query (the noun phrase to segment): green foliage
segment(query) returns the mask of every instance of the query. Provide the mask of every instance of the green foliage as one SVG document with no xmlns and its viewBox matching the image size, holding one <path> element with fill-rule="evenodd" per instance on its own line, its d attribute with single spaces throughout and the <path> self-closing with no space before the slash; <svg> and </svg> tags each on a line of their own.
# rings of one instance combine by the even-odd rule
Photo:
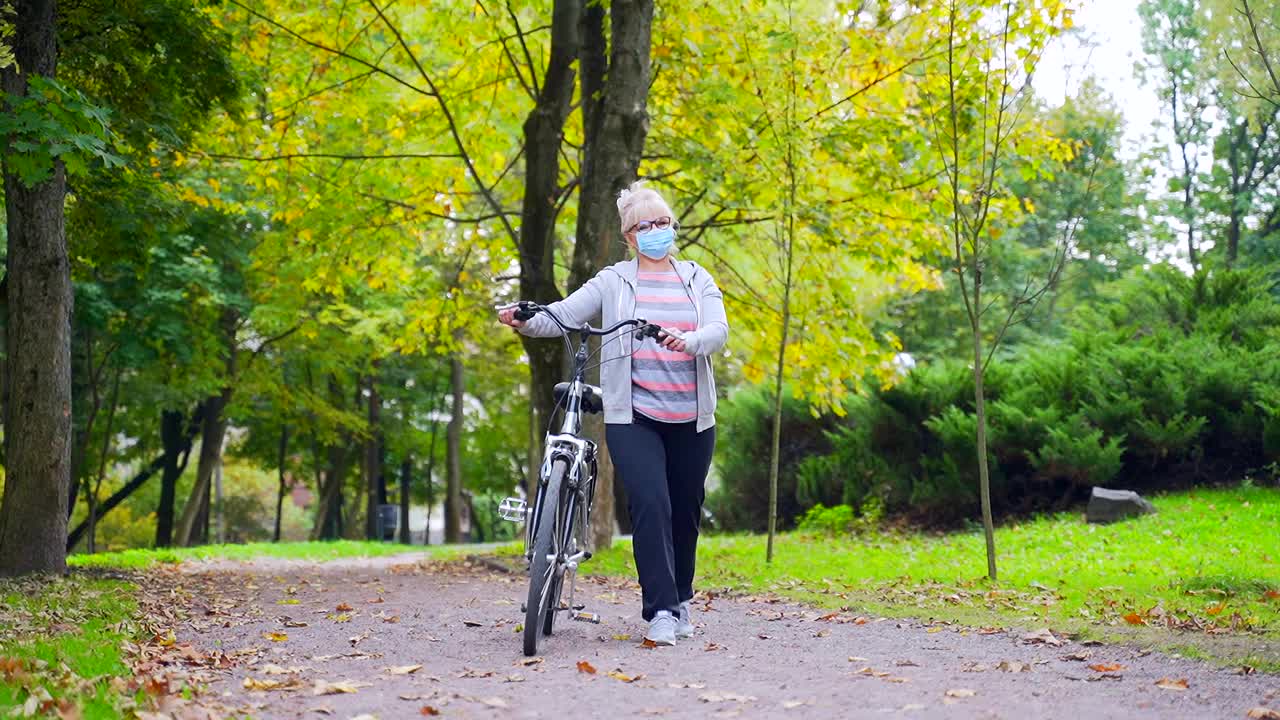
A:
<svg viewBox="0 0 1280 720">
<path fill-rule="evenodd" d="M 1116 483 L 1143 490 L 1219 481 L 1262 467 L 1277 460 L 1277 388 L 1280 384 L 1280 306 L 1274 296 L 1275 282 L 1260 270 L 1204 271 L 1190 278 L 1168 268 L 1153 268 L 1107 291 L 1104 301 L 1073 319 L 1076 327 L 1065 341 L 1045 341 L 993 362 L 986 377 L 990 414 L 988 447 L 993 503 L 1004 513 L 1056 509 L 1086 497 L 1089 487 Z M 842 503 L 856 507 L 871 497 L 883 501 L 887 510 L 930 523 L 955 523 L 972 516 L 978 500 L 973 439 L 975 428 L 971 371 L 962 361 L 932 363 L 914 370 L 896 386 L 861 396 L 847 404 L 848 417 L 824 435 L 829 450 L 800 459 L 793 503 L 801 508 Z M 751 428 L 749 404 L 733 402 L 733 427 Z"/>
<path fill-rule="evenodd" d="M 735 392 L 717 408 L 717 443 L 715 460 L 719 485 L 708 497 L 707 505 L 720 528 L 763 531 L 768 525 L 767 503 L 769 483 L 769 461 L 772 444 L 773 394 L 763 387 L 746 387 Z M 805 509 L 797 500 L 797 466 L 806 456 L 826 452 L 830 445 L 823 432 L 834 427 L 834 421 L 830 417 L 816 418 L 809 411 L 809 404 L 784 391 L 782 429 L 779 462 L 778 517 L 780 526 L 785 527 Z"/>
<path fill-rule="evenodd" d="M 6 160 L 7 167 L 28 187 L 39 185 L 52 177 L 56 162 L 62 162 L 72 176 L 79 177 L 89 172 L 91 161 L 98 160 L 107 168 L 120 167 L 125 160 L 111 151 L 112 139 L 107 110 L 94 104 L 81 92 L 44 76 L 32 75 L 27 78 L 27 94 L 20 96 L 6 94 L 4 113 L 0 113 L 0 136 L 10 136 L 9 151 Z"/>
</svg>

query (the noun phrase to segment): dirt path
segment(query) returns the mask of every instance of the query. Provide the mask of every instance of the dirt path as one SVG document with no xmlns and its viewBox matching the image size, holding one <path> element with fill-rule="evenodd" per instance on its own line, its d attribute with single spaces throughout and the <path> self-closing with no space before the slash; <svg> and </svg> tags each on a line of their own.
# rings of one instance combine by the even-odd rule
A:
<svg viewBox="0 0 1280 720">
<path fill-rule="evenodd" d="M 1113 646 L 1084 646 L 1049 634 L 993 633 L 840 615 L 766 598 L 698 598 L 693 615 L 698 634 L 674 648 L 643 648 L 637 585 L 593 578 L 578 582 L 579 599 L 604 617 L 602 625 L 564 621 L 539 658 L 528 660 L 520 653 L 520 602 L 525 591 L 524 579 L 477 566 L 412 564 L 394 560 L 346 564 L 226 564 L 189 567 L 163 581 L 190 617 L 177 628 L 177 640 L 204 652 L 225 652 L 227 668 L 215 671 L 205 703 L 263 718 L 409 718 L 436 715 L 447 718 L 894 718 L 1242 718 L 1259 705 L 1280 709 L 1280 676 L 1259 674 L 1244 676 L 1197 662 Z"/>
</svg>

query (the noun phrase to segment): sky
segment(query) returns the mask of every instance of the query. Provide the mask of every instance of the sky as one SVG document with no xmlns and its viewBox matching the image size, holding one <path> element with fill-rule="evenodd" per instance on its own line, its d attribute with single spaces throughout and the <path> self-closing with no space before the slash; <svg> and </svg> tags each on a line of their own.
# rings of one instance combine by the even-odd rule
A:
<svg viewBox="0 0 1280 720">
<path fill-rule="evenodd" d="M 1047 51 L 1039 66 L 1033 83 L 1038 94 L 1048 102 L 1060 104 L 1065 94 L 1073 94 L 1086 77 L 1093 75 L 1116 100 L 1124 114 L 1126 123 L 1124 153 L 1131 158 L 1138 154 L 1142 138 L 1150 134 L 1159 113 L 1157 97 L 1152 89 L 1144 86 L 1137 78 L 1136 65 L 1144 58 L 1141 46 L 1141 22 L 1137 13 L 1138 0 L 1083 0 L 1074 17 L 1076 27 L 1093 42 L 1094 47 L 1082 47 L 1080 42 L 1070 37 L 1058 39 Z"/>
</svg>

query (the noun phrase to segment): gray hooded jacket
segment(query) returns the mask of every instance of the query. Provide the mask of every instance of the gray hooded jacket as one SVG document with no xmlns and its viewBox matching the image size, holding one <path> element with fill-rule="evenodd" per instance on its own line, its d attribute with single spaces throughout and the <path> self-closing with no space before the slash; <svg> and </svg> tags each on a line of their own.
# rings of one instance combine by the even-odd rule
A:
<svg viewBox="0 0 1280 720">
<path fill-rule="evenodd" d="M 721 292 L 708 272 L 695 262 L 671 259 L 671 263 L 681 279 L 697 313 L 698 325 L 695 331 L 685 333 L 686 352 L 696 357 L 698 418 L 696 428 L 699 433 L 715 425 L 716 394 L 711 357 L 723 348 L 727 340 L 728 326 Z M 564 300 L 549 305 L 550 310 L 566 325 L 577 326 L 600 317 L 601 326 L 607 327 L 620 320 L 634 318 L 638 262 L 634 259 L 608 266 Z M 632 422 L 632 377 L 631 356 L 635 348 L 634 329 L 625 329 L 602 339 L 601 378 L 605 423 L 628 424 Z M 519 332 L 532 337 L 555 337 L 561 331 L 550 318 L 540 314 L 528 320 Z"/>
</svg>

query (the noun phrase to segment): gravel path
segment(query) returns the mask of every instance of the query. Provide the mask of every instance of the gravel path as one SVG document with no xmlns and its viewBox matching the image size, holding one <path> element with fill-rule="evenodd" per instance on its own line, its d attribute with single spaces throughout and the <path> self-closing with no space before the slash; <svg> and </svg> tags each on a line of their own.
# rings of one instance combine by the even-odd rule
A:
<svg viewBox="0 0 1280 720">
<path fill-rule="evenodd" d="M 217 672 L 204 702 L 260 718 L 407 718 L 437 715 L 448 718 L 897 718 L 1245 718 L 1254 707 L 1280 708 L 1280 676 L 1259 673 L 1246 676 L 1198 662 L 1117 646 L 1085 646 L 1049 633 L 991 632 L 839 614 L 762 597 L 730 598 L 698 596 L 694 606 L 695 637 L 672 648 L 644 648 L 638 588 L 633 582 L 587 578 L 578 582 L 578 599 L 603 616 L 603 623 L 561 622 L 539 658 L 523 658 L 518 632 L 525 579 L 477 565 L 417 563 L 396 559 L 317 565 L 278 563 L 191 565 L 162 582 L 190 616 L 177 630 L 177 639 L 204 652 L 226 653 L 229 667 Z"/>
</svg>

